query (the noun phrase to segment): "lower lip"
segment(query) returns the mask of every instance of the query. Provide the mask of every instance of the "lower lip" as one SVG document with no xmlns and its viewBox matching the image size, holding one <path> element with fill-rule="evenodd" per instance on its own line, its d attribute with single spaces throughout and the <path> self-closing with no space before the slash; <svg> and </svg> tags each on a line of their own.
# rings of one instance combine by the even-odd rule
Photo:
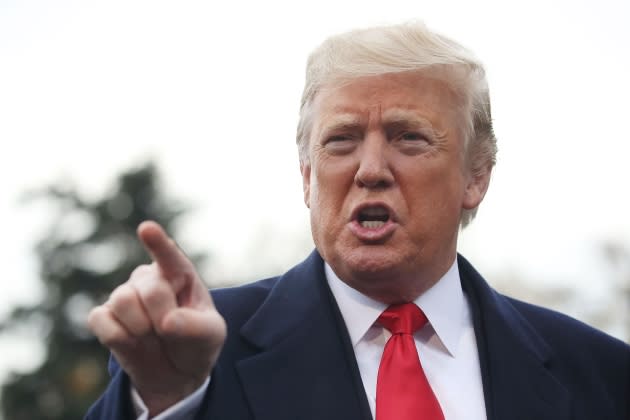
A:
<svg viewBox="0 0 630 420">
<path fill-rule="evenodd" d="M 396 228 L 396 224 L 390 220 L 386 222 L 381 226 L 377 228 L 368 228 L 361 225 L 357 220 L 354 220 L 348 225 L 350 230 L 356 237 L 362 241 L 367 242 L 380 242 L 386 239 L 391 236 Z"/>
</svg>

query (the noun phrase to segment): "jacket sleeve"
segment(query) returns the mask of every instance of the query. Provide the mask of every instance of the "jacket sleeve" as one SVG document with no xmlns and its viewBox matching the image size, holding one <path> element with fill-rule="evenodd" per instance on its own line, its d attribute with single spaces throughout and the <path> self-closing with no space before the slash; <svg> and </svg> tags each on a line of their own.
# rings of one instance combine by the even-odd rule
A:
<svg viewBox="0 0 630 420">
<path fill-rule="evenodd" d="M 122 370 L 114 358 L 110 356 L 108 368 L 111 378 L 109 385 L 103 394 L 90 408 L 84 418 L 86 420 L 135 420 L 136 417 L 132 406 L 129 379 L 125 372 Z"/>
</svg>

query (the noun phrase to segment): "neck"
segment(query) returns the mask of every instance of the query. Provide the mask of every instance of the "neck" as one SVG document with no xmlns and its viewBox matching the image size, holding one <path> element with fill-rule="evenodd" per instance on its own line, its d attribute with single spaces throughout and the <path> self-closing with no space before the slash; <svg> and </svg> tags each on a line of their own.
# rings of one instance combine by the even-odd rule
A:
<svg viewBox="0 0 630 420">
<path fill-rule="evenodd" d="M 388 270 L 387 272 L 371 273 L 346 273 L 342 270 L 338 271 L 332 264 L 331 267 L 342 281 L 352 288 L 369 297 L 380 302 L 390 305 L 411 302 L 415 300 L 436 284 L 447 272 L 455 261 L 455 256 L 453 259 L 443 264 L 435 265 L 426 270 L 416 270 L 406 273 L 394 270 Z"/>
</svg>

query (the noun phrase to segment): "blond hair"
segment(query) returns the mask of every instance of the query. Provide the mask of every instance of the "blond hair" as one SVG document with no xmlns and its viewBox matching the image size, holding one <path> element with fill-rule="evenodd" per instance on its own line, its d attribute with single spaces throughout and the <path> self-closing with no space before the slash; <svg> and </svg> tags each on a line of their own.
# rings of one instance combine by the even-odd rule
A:
<svg viewBox="0 0 630 420">
<path fill-rule="evenodd" d="M 309 56 L 306 69 L 306 79 L 302 97 L 296 138 L 301 162 L 309 162 L 308 148 L 312 121 L 311 106 L 315 97 L 325 84 L 345 82 L 354 78 L 404 72 L 423 71 L 436 68 L 444 68 L 445 82 L 461 97 L 465 118 L 463 125 L 466 159 L 473 176 L 478 176 L 495 164 L 497 150 L 496 139 L 493 133 L 488 86 L 483 66 L 469 50 L 450 39 L 431 31 L 423 23 L 412 22 L 403 24 L 355 30 L 328 38 Z M 473 219 L 477 209 L 463 210 L 460 223 L 463 228 Z"/>
</svg>

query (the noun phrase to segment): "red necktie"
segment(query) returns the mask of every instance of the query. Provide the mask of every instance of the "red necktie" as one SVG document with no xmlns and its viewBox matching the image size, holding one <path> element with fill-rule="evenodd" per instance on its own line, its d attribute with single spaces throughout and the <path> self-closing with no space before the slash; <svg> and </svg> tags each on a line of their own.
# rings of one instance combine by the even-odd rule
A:
<svg viewBox="0 0 630 420">
<path fill-rule="evenodd" d="M 426 323 L 427 319 L 422 310 L 412 303 L 391 306 L 382 313 L 377 321 L 392 333 L 385 346 L 378 373 L 376 399 L 376 420 L 444 420 L 444 415 L 422 369 L 413 337 L 413 333 Z"/>
</svg>

